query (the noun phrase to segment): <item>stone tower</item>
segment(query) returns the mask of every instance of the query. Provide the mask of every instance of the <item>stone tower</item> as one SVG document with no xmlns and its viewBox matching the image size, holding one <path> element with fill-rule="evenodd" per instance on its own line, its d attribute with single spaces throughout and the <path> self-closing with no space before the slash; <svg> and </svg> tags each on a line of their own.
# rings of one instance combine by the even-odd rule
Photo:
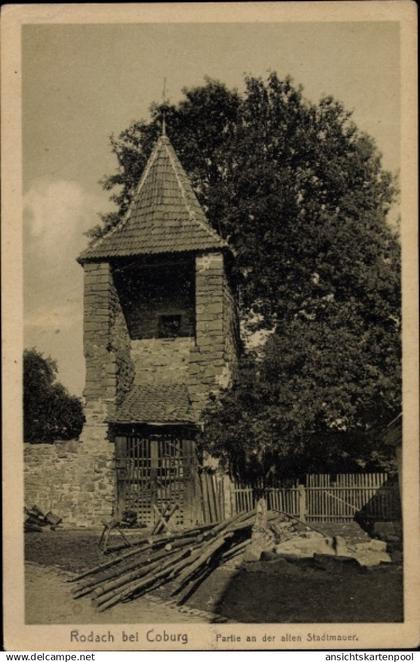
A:
<svg viewBox="0 0 420 662">
<path fill-rule="evenodd" d="M 231 253 L 226 243 L 210 226 L 168 137 L 162 134 L 158 139 L 142 175 L 124 220 L 84 251 L 79 258 L 84 270 L 84 351 L 86 363 L 85 409 L 86 421 L 82 437 L 85 452 L 92 458 L 99 476 L 96 485 L 101 485 L 89 499 L 95 515 L 107 513 L 111 500 L 120 508 L 134 508 L 146 524 L 153 524 L 155 512 L 176 502 L 179 525 L 199 521 L 196 499 L 194 436 L 200 425 L 201 412 L 211 392 L 229 385 L 236 363 L 239 338 L 235 300 L 230 279 Z"/>
</svg>

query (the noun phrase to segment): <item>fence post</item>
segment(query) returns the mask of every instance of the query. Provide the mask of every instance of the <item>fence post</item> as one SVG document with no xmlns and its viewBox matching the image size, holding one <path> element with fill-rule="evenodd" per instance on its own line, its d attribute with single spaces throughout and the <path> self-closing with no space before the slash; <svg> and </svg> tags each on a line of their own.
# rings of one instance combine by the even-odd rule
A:
<svg viewBox="0 0 420 662">
<path fill-rule="evenodd" d="M 229 519 L 233 514 L 233 496 L 234 498 L 232 481 L 229 476 L 230 475 L 224 474 L 223 479 L 223 485 L 224 507 L 224 515 L 225 519 Z"/>
<path fill-rule="evenodd" d="M 299 519 L 303 522 L 307 521 L 306 520 L 306 493 L 305 486 L 301 484 L 299 484 L 297 489 L 298 489 L 299 514 Z"/>
</svg>

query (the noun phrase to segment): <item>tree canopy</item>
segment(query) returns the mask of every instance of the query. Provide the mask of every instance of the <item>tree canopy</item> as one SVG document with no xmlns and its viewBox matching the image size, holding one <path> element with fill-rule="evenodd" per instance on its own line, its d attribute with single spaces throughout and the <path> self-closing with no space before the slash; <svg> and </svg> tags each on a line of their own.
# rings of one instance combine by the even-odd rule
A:
<svg viewBox="0 0 420 662">
<path fill-rule="evenodd" d="M 118 161 L 118 172 L 102 181 L 119 208 L 92 231 L 93 237 L 101 234 L 124 214 L 159 131 L 161 114 L 165 109 L 168 134 L 213 227 L 227 240 L 235 253 L 234 276 L 238 284 L 240 314 L 246 331 L 269 330 L 271 338 L 257 359 L 243 357 L 233 389 L 209 406 L 204 444 L 212 453 L 242 459 L 242 466 L 266 471 L 277 457 L 277 471 L 293 462 L 299 469 L 319 452 L 326 462 L 346 464 L 347 453 L 366 465 L 381 452 L 377 446 L 355 441 L 395 415 L 400 406 L 400 252 L 398 236 L 385 219 L 398 193 L 393 176 L 384 170 L 374 140 L 358 129 L 344 105 L 327 96 L 315 104 L 305 99 L 302 89 L 272 73 L 265 79 L 246 77 L 243 94 L 210 79 L 201 86 L 184 90 L 184 98 L 177 104 L 153 105 L 150 122 L 137 121 L 110 142 Z M 243 455 L 234 452 L 237 445 Z"/>
<path fill-rule="evenodd" d="M 84 416 L 81 402 L 79 398 L 70 395 L 65 387 L 56 381 L 57 373 L 57 364 L 49 357 L 44 357 L 42 353 L 33 348 L 24 350 L 23 363 L 24 373 L 23 377 L 24 395 L 24 441 L 31 443 L 52 442 L 56 440 L 77 438 L 83 428 Z"/>
</svg>

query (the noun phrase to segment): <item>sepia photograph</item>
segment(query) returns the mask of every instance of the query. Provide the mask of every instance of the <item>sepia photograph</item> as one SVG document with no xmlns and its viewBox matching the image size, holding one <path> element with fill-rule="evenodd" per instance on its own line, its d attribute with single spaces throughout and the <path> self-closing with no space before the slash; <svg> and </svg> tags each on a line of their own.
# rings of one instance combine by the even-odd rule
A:
<svg viewBox="0 0 420 662">
<path fill-rule="evenodd" d="M 415 550 L 418 535 L 417 302 L 415 187 L 405 173 L 415 157 L 401 147 L 415 109 L 407 98 L 407 69 L 415 64 L 406 36 L 416 29 L 412 3 L 365 2 L 324 3 L 196 4 L 112 6 L 65 6 L 61 17 L 45 4 L 5 14 L 4 31 L 15 38 L 20 85 L 15 122 L 20 149 L 18 177 L 22 194 L 14 215 L 2 217 L 14 243 L 2 243 L 7 272 L 2 291 L 10 306 L 9 327 L 3 357 L 17 390 L 4 408 L 13 434 L 7 464 L 5 538 L 10 530 L 9 552 L 21 579 L 8 589 L 10 648 L 46 646 L 50 633 L 56 649 L 109 650 L 350 648 L 415 644 Z M 13 303 L 7 278 L 19 292 Z M 20 196 L 6 193 L 4 205 Z M 14 67 L 10 53 L 6 75 Z"/>
</svg>

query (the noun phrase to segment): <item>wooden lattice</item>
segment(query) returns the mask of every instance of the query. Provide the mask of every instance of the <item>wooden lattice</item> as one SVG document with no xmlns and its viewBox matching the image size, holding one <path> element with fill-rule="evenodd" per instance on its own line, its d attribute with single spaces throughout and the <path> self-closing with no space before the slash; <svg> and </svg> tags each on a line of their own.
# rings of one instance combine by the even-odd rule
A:
<svg viewBox="0 0 420 662">
<path fill-rule="evenodd" d="M 148 435 L 131 435 L 117 436 L 116 442 L 118 501 L 118 510 L 131 509 L 137 512 L 138 522 L 152 529 L 158 518 L 154 505 L 162 514 L 168 506 L 177 505 L 177 509 L 170 521 L 171 526 L 178 528 L 196 523 L 198 518 L 197 514 L 196 495 L 194 475 L 196 468 L 194 441 L 170 434 Z"/>
</svg>

